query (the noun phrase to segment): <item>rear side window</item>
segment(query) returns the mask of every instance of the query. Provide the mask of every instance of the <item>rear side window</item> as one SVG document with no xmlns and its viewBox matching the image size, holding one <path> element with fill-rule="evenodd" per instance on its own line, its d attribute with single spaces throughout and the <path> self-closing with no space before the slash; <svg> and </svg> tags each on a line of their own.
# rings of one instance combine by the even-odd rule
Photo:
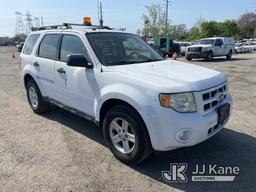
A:
<svg viewBox="0 0 256 192">
<path fill-rule="evenodd" d="M 40 47 L 39 45 L 38 56 L 41 57 L 51 59 L 56 59 L 57 57 L 57 53 L 58 37 L 59 37 L 58 34 L 47 34 L 49 35 L 45 35 L 45 36 L 41 42 Z"/>
<path fill-rule="evenodd" d="M 88 55 L 85 47 L 83 43 L 79 37 L 72 35 L 64 35 L 62 39 L 62 41 L 60 51 L 60 60 L 66 62 L 67 60 L 68 55 L 76 54 L 80 54 L 85 56 L 88 60 Z"/>
<path fill-rule="evenodd" d="M 38 34 L 33 34 L 29 36 L 27 40 L 25 46 L 24 44 L 23 52 L 21 53 L 28 55 L 30 55 L 31 54 L 34 47 L 40 35 Z"/>
</svg>

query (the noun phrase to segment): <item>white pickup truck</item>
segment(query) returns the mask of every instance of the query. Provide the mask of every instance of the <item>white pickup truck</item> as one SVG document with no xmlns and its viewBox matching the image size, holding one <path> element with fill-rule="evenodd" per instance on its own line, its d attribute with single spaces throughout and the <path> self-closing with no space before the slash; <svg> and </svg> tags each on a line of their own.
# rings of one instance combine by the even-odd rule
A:
<svg viewBox="0 0 256 192">
<path fill-rule="evenodd" d="M 72 24 L 62 24 L 64 25 L 41 28 L 31 33 L 27 38 L 20 56 L 21 62 L 22 81 L 26 89 L 28 101 L 33 111 L 38 114 L 44 113 L 49 110 L 49 104 L 53 104 L 94 122 L 102 128 L 105 140 L 109 148 L 118 159 L 126 163 L 139 163 L 151 154 L 152 150 L 166 151 L 178 148 L 192 146 L 210 138 L 221 130 L 229 119 L 232 102 L 229 92 L 227 78 L 221 73 L 213 70 L 190 64 L 177 61 L 166 60 L 139 37 L 133 34 L 111 30 L 106 27 L 81 25 L 80 27 L 72 28 Z"/>
<path fill-rule="evenodd" d="M 186 54 L 186 58 L 187 60 L 191 60 L 194 58 L 204 58 L 208 60 L 209 61 L 211 61 L 213 57 L 226 56 L 227 59 L 231 59 L 232 55 L 235 51 L 235 47 L 234 38 L 224 37 L 215 37 L 211 38 L 206 38 L 199 40 L 197 44 L 193 45 L 188 47 Z"/>
</svg>

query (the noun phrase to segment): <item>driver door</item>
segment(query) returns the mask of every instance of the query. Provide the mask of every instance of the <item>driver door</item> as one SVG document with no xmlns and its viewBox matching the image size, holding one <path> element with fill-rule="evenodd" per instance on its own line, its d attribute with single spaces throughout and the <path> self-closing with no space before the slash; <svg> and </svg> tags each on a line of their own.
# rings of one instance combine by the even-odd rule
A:
<svg viewBox="0 0 256 192">
<path fill-rule="evenodd" d="M 214 51 L 215 49 L 215 54 L 213 55 L 219 56 L 223 55 L 224 51 L 224 47 L 222 39 L 216 39 L 215 44 Z"/>
<path fill-rule="evenodd" d="M 92 88 L 95 84 L 94 71 L 93 69 L 87 69 L 83 67 L 79 67 L 67 66 L 68 55 L 78 54 L 82 54 L 86 57 L 88 61 L 90 61 L 86 47 L 83 40 L 83 37 L 76 34 L 63 34 L 61 38 L 60 50 L 59 55 L 59 61 L 56 61 L 55 68 L 55 84 L 56 92 L 58 92 L 58 101 L 69 107 L 74 108 L 89 115 L 93 116 L 94 112 L 94 100 L 95 96 Z"/>
</svg>

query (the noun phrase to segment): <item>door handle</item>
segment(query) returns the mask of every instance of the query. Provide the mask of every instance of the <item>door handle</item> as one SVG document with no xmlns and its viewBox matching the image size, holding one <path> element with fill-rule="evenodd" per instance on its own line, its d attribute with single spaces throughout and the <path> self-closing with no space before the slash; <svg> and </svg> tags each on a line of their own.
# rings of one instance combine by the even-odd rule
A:
<svg viewBox="0 0 256 192">
<path fill-rule="evenodd" d="M 57 68 L 57 72 L 61 74 L 65 74 L 66 73 L 64 69 L 63 68 L 59 68 L 58 70 Z"/>
<path fill-rule="evenodd" d="M 38 62 L 33 62 L 33 66 L 38 67 L 40 66 Z"/>
</svg>

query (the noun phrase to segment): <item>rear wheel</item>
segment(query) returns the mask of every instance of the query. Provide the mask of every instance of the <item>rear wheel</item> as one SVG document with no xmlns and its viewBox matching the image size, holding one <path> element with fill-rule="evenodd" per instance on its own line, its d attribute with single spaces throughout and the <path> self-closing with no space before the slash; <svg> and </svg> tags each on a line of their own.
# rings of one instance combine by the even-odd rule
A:
<svg viewBox="0 0 256 192">
<path fill-rule="evenodd" d="M 141 118 L 139 118 L 136 111 L 125 105 L 118 105 L 109 110 L 106 115 L 103 122 L 103 127 L 104 137 L 107 144 L 110 149 L 116 158 L 125 163 L 132 164 L 136 164 L 144 160 L 150 155 L 152 150 L 148 133 L 146 128 Z"/>
<path fill-rule="evenodd" d="M 26 88 L 27 94 L 27 98 L 31 108 L 35 113 L 40 114 L 48 111 L 49 109 L 49 103 L 45 102 L 37 85 L 34 80 L 31 80 L 27 83 Z"/>
<path fill-rule="evenodd" d="M 232 57 L 232 50 L 230 50 L 228 54 L 227 56 L 226 54 L 226 57 L 229 61 Z"/>
</svg>

